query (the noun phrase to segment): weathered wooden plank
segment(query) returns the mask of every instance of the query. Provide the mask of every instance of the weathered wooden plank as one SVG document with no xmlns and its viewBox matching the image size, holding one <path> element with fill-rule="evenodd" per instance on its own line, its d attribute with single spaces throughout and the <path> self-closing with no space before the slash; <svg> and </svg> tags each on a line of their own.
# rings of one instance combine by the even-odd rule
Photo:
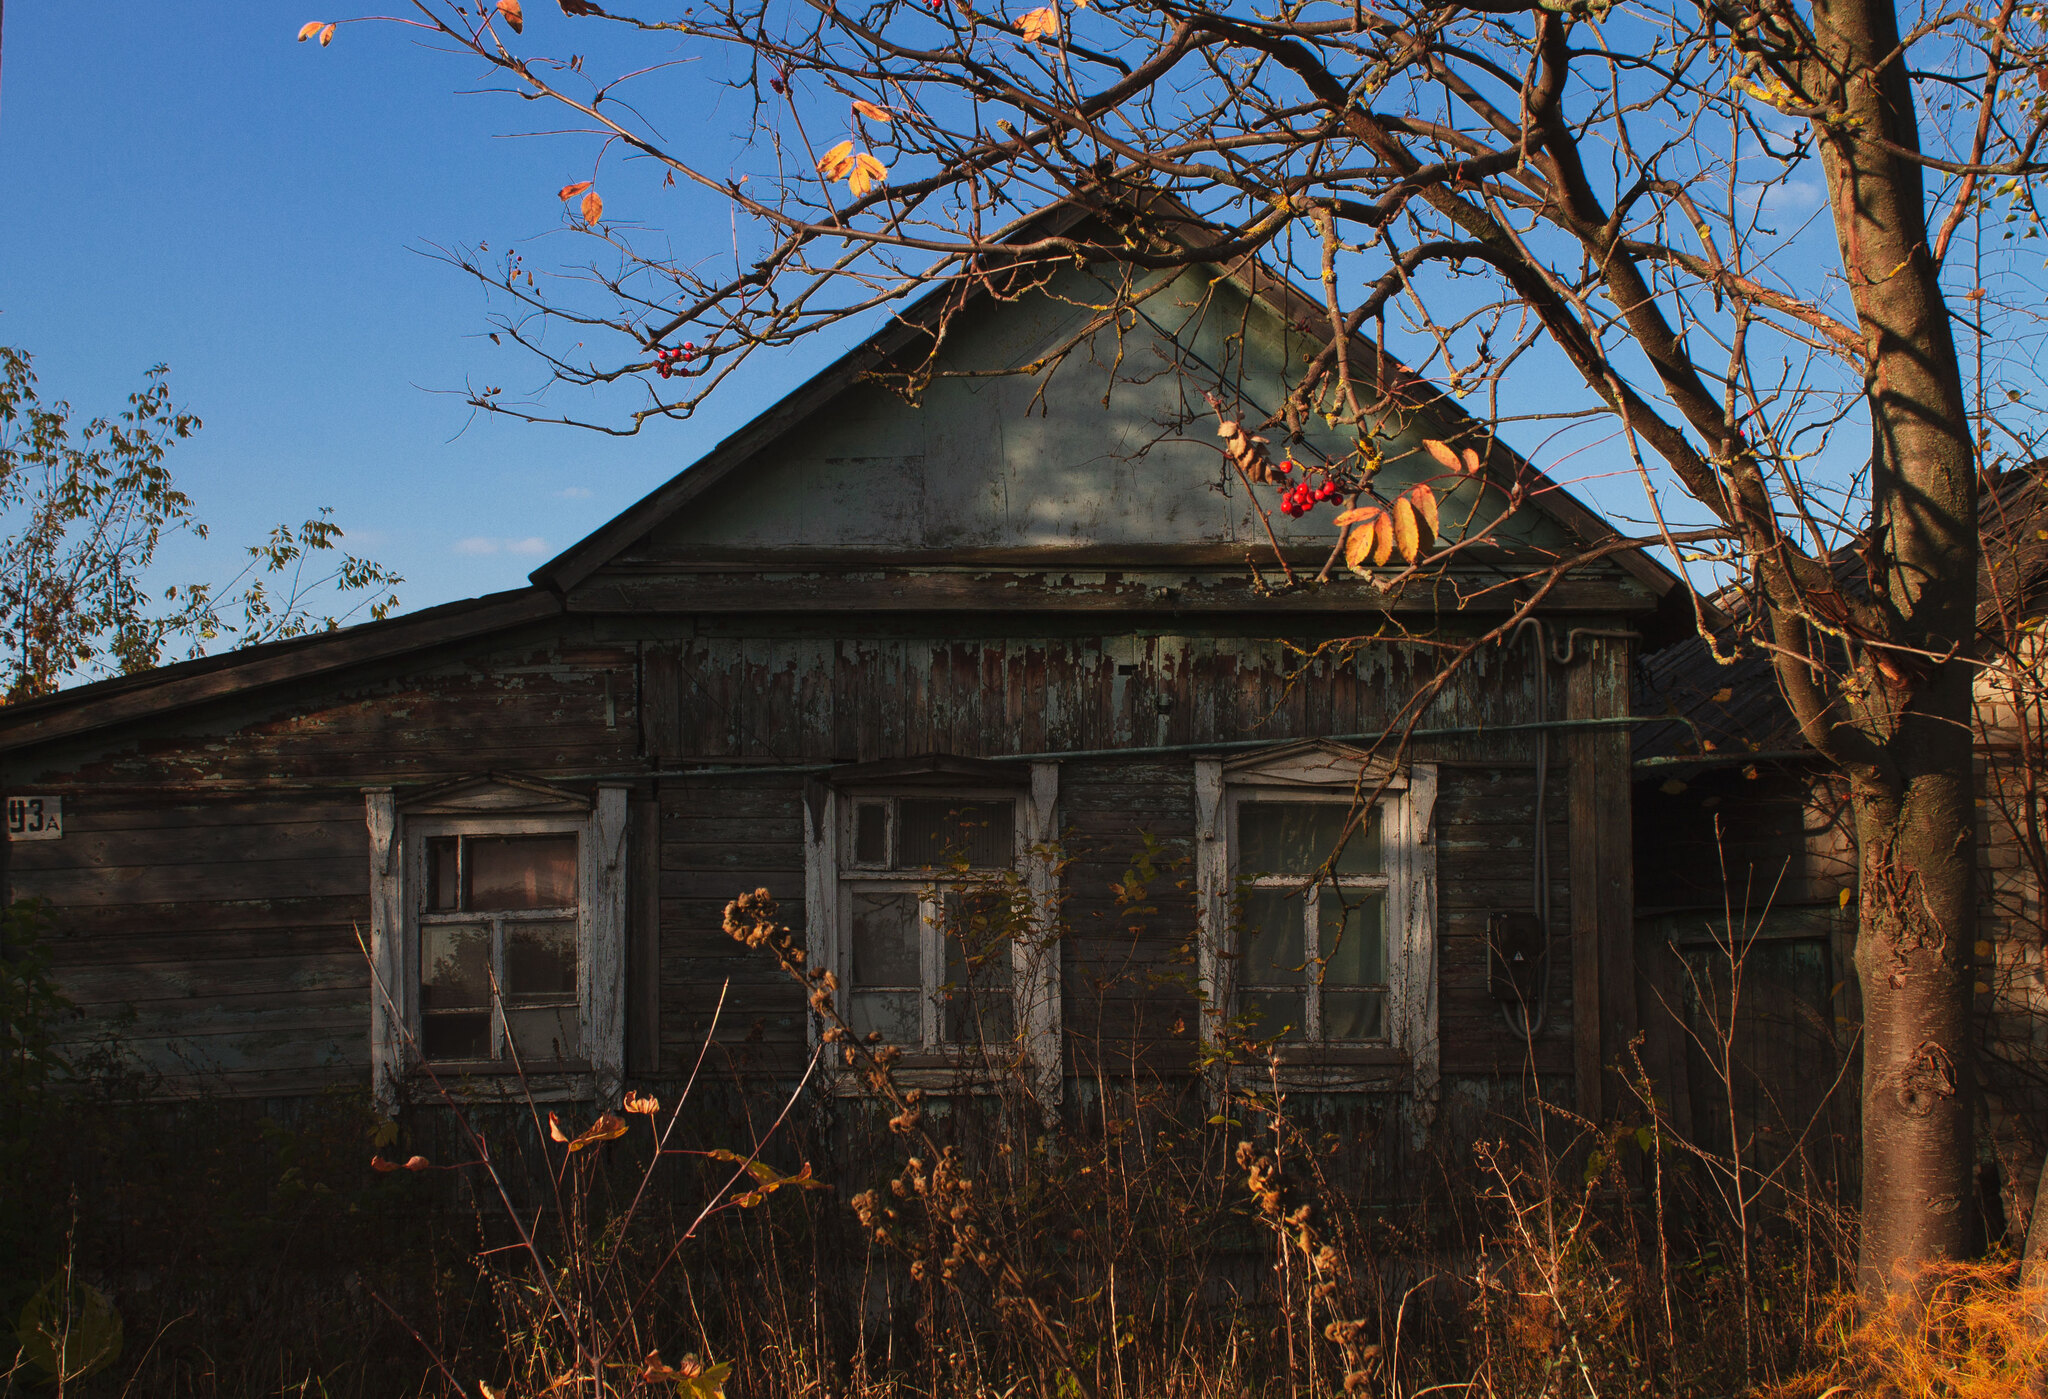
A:
<svg viewBox="0 0 2048 1399">
<path fill-rule="evenodd" d="M 294 858 L 271 861 L 220 862 L 199 866 L 160 864 L 49 871 L 16 870 L 10 886 L 15 897 L 45 897 L 63 911 L 80 906 L 192 901 L 251 900 L 304 897 L 342 897 L 366 892 L 365 870 L 361 858 Z"/>
<path fill-rule="evenodd" d="M 367 844 L 362 819 L 298 822 L 251 821 L 241 825 L 175 826 L 112 831 L 94 828 L 89 803 L 68 803 L 66 829 L 61 840 L 20 844 L 9 852 L 12 870 L 44 873 L 165 862 L 193 865 L 313 858 L 361 858 Z"/>
<path fill-rule="evenodd" d="M 133 961 L 98 958 L 53 964 L 68 995 L 81 1005 L 164 1002 L 184 1004 L 220 995 L 295 996 L 301 993 L 347 990 L 366 998 L 370 980 L 366 962 L 358 949 L 303 951 L 286 948 L 271 956 Z"/>
</svg>

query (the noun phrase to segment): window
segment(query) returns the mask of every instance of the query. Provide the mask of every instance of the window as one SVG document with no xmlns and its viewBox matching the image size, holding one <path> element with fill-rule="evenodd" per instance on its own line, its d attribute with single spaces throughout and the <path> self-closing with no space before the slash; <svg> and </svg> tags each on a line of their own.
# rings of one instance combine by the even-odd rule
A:
<svg viewBox="0 0 2048 1399">
<path fill-rule="evenodd" d="M 1310 740 L 1227 762 L 1204 758 L 1196 762 L 1198 899 L 1201 924 L 1200 973 L 1209 1023 L 1241 1016 L 1256 1037 L 1278 1041 L 1282 1062 L 1300 1082 L 1328 1088 L 1392 1088 L 1405 1081 L 1433 1099 L 1436 1083 L 1434 765 L 1418 762 L 1400 770 L 1344 744 Z"/>
<path fill-rule="evenodd" d="M 388 789 L 365 793 L 371 839 L 373 1000 L 372 1055 L 379 1104 L 393 1108 L 422 1069 L 441 1080 L 470 1080 L 470 1091 L 561 1097 L 613 1096 L 618 1091 L 623 1052 L 624 838 L 626 790 L 603 786 L 592 796 L 511 778 L 471 779 L 400 802 Z"/>
<path fill-rule="evenodd" d="M 807 918 L 811 955 L 833 969 L 842 988 L 840 1008 L 852 1028 L 904 1049 L 909 1069 L 954 1070 L 1022 1057 L 1037 1068 L 1041 1092 L 1057 1093 L 1058 1017 L 1057 959 L 1052 930 L 1052 865 L 1046 846 L 1053 837 L 1058 768 L 1054 764 L 1010 765 L 937 758 L 843 770 L 815 789 L 809 828 Z"/>
</svg>

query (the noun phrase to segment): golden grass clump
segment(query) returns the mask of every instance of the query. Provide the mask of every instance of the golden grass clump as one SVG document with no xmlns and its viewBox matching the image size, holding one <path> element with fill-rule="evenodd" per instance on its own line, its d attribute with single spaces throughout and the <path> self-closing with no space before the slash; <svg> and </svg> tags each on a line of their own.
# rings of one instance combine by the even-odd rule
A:
<svg viewBox="0 0 2048 1399">
<path fill-rule="evenodd" d="M 1844 1399 L 1851 1395 L 1880 1399 L 2031 1399 L 2048 1394 L 2048 1285 L 2022 1286 L 2017 1260 L 1939 1263 L 1922 1274 L 1918 1288 L 1901 1288 L 1879 1309 L 1860 1313 L 1851 1295 L 1838 1299 L 1815 1340 L 1827 1361 L 1771 1392 L 1768 1399 Z"/>
</svg>

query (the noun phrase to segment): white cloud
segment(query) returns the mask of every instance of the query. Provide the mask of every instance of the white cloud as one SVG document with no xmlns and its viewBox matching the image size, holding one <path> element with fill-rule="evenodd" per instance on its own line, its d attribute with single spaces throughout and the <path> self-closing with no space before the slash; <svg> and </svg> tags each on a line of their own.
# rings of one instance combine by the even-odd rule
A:
<svg viewBox="0 0 2048 1399">
<path fill-rule="evenodd" d="M 541 536 L 529 536 L 521 538 L 498 538 L 483 536 L 473 536 L 460 539 L 453 544 L 453 551 L 458 554 L 472 556 L 494 555 L 501 552 L 519 555 L 538 555 L 548 552 L 548 542 Z"/>
<path fill-rule="evenodd" d="M 569 499 L 586 499 L 591 497 L 594 493 L 588 488 L 577 486 L 570 486 L 554 493 L 558 498 Z"/>
</svg>

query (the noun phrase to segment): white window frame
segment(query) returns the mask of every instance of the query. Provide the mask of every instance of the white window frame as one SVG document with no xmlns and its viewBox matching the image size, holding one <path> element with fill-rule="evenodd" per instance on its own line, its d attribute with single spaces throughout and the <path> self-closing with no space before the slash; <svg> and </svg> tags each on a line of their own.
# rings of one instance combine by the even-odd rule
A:
<svg viewBox="0 0 2048 1399">
<path fill-rule="evenodd" d="M 1043 1104 L 1057 1103 L 1061 1081 L 1061 1003 L 1054 858 L 1050 848 L 1057 833 L 1058 764 L 1032 763 L 1029 788 L 876 782 L 845 787 L 822 786 L 806 816 L 806 953 L 812 965 L 831 968 L 844 997 L 854 990 L 851 972 L 852 891 L 913 892 L 919 901 L 922 994 L 920 998 L 921 1045 L 905 1045 L 899 1073 L 913 1086 L 973 1090 L 990 1086 L 973 1075 L 982 1058 L 978 1046 L 941 1042 L 942 998 L 933 992 L 945 979 L 941 904 L 946 891 L 1002 878 L 1006 871 L 914 872 L 854 864 L 854 824 L 861 803 L 904 800 L 1011 801 L 1016 810 L 1014 869 L 1030 905 L 1030 932 L 1010 940 L 1012 1013 L 1035 1093 Z M 816 1047 L 825 1025 L 815 1013 L 808 1016 L 810 1043 Z M 856 1080 L 836 1074 L 834 1091 L 861 1092 Z M 892 818 L 889 836 L 892 854 L 896 823 Z"/>
<path fill-rule="evenodd" d="M 1299 1083 L 1322 1087 L 1373 1086 L 1373 1076 L 1339 1062 L 1349 1057 L 1386 1058 L 1385 1068 L 1403 1068 L 1415 1098 L 1433 1109 L 1441 1076 L 1438 1029 L 1436 844 L 1433 825 L 1437 786 L 1436 764 L 1417 762 L 1399 768 L 1343 744 L 1314 740 L 1267 749 L 1232 761 L 1210 756 L 1196 759 L 1196 874 L 1199 930 L 1198 965 L 1206 1038 L 1214 1038 L 1216 1023 L 1237 1013 L 1239 934 L 1231 914 L 1237 879 L 1237 814 L 1242 805 L 1257 802 L 1353 802 L 1376 794 L 1382 861 L 1380 876 L 1340 876 L 1339 885 L 1385 889 L 1388 980 L 1384 1038 L 1372 1041 L 1320 1039 L 1313 1016 L 1303 1038 L 1280 1043 L 1281 1059 Z M 1307 892 L 1305 952 L 1315 950 L 1315 902 L 1329 891 L 1324 880 Z M 1278 876 L 1255 883 L 1292 887 L 1301 881 Z"/>
<path fill-rule="evenodd" d="M 436 1096 L 432 1078 L 471 1097 L 614 1101 L 623 1085 L 624 1029 L 626 785 L 604 784 L 590 797 L 538 783 L 492 778 L 459 783 L 401 804 L 390 789 L 365 789 L 366 819 L 370 834 L 373 1093 L 381 1110 L 394 1111 L 403 1101 Z M 529 1065 L 519 1072 L 511 1059 L 424 1062 L 422 1053 L 421 929 L 427 914 L 428 840 L 448 836 L 500 836 L 563 833 L 578 835 L 577 994 L 583 1053 L 581 1060 Z M 493 1004 L 493 1043 L 505 1033 Z"/>
</svg>

